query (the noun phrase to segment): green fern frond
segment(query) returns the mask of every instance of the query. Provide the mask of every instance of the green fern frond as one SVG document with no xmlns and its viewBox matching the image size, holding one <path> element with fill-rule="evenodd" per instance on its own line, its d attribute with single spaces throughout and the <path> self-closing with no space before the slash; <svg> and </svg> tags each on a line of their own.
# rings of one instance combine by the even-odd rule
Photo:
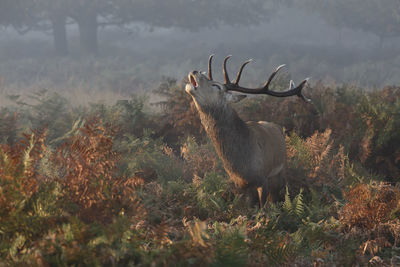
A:
<svg viewBox="0 0 400 267">
<path fill-rule="evenodd" d="M 285 200 L 282 207 L 283 207 L 284 211 L 285 211 L 290 214 L 291 214 L 293 209 L 292 202 L 290 198 L 290 194 L 287 185 L 286 187 Z"/>
<path fill-rule="evenodd" d="M 305 205 L 303 199 L 303 189 L 300 189 L 300 191 L 298 195 L 294 198 L 293 203 L 294 211 L 296 215 L 300 217 L 304 215 L 305 207 Z"/>
<path fill-rule="evenodd" d="M 296 216 L 301 217 L 304 215 L 305 211 L 305 204 L 303 198 L 303 189 L 300 189 L 300 191 L 298 195 L 293 198 L 293 200 L 291 200 L 290 195 L 288 188 L 289 187 L 286 187 L 285 200 L 283 203 L 282 207 L 285 212 L 291 215 L 295 215 Z"/>
<path fill-rule="evenodd" d="M 15 237 L 14 241 L 13 241 L 8 253 L 9 253 L 9 256 L 15 261 L 17 261 L 18 253 L 18 252 L 24 245 L 26 241 L 26 239 L 23 235 L 17 234 L 16 239 Z"/>
<path fill-rule="evenodd" d="M 79 129 L 83 128 L 87 121 L 83 118 L 82 119 L 81 117 L 76 120 L 75 121 L 72 126 L 70 131 L 69 131 L 60 137 L 51 140 L 49 144 L 54 144 L 67 139 L 76 134 L 79 130 Z"/>
<path fill-rule="evenodd" d="M 264 252 L 268 260 L 268 265 L 271 266 L 281 266 L 288 262 L 289 258 L 293 254 L 294 250 L 293 246 L 283 243 L 285 244 L 280 244 L 276 241 L 269 244 L 269 245 Z"/>
<path fill-rule="evenodd" d="M 0 165 L 4 170 L 8 169 L 11 163 L 11 161 L 7 153 L 6 153 L 2 150 L 0 150 Z"/>
<path fill-rule="evenodd" d="M 24 171 L 28 170 L 31 165 L 32 161 L 31 159 L 31 155 L 30 154 L 33 149 L 35 145 L 34 138 L 35 138 L 34 134 L 31 134 L 31 136 L 28 147 L 26 149 L 24 152 L 23 159 L 23 163 L 22 161 Z"/>
</svg>

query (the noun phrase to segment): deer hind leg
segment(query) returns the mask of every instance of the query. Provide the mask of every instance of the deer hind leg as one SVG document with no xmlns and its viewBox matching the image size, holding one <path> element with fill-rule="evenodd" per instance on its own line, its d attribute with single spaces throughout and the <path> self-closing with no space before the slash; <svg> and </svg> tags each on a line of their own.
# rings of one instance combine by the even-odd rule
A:
<svg viewBox="0 0 400 267">
<path fill-rule="evenodd" d="M 272 200 L 268 198 L 270 198 L 269 191 L 270 188 L 266 185 L 265 184 L 260 186 L 254 185 L 249 185 L 245 187 L 239 188 L 239 191 L 245 198 L 251 206 L 255 206 L 256 205 L 262 208 L 265 204 L 267 200 Z"/>
<path fill-rule="evenodd" d="M 259 200 L 257 188 L 256 186 L 251 186 L 247 185 L 246 187 L 241 187 L 237 188 L 237 192 L 241 194 L 242 194 L 244 200 L 252 206 L 257 205 L 259 205 L 260 201 Z"/>
<path fill-rule="evenodd" d="M 261 186 L 262 187 L 257 187 L 257 189 L 259 201 L 260 208 L 262 208 L 263 207 L 265 203 L 262 199 L 263 193 L 263 187 Z"/>
<path fill-rule="evenodd" d="M 262 200 L 265 205 L 266 200 L 267 201 L 274 202 L 283 201 L 284 199 L 285 188 L 286 182 L 286 176 L 284 171 L 283 171 L 278 174 L 269 178 L 263 186 L 263 195 Z"/>
</svg>

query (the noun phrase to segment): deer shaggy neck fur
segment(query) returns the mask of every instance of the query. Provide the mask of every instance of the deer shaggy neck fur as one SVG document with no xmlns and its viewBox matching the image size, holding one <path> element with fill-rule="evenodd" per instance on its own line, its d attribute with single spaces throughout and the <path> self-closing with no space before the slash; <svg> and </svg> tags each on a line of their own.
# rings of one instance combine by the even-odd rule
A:
<svg viewBox="0 0 400 267">
<path fill-rule="evenodd" d="M 216 149 L 218 155 L 221 159 L 225 169 L 238 188 L 250 189 L 256 193 L 256 187 L 262 187 L 264 196 L 269 193 L 273 199 L 278 197 L 276 195 L 284 185 L 283 177 L 277 177 L 284 169 L 286 161 L 286 149 L 284 137 L 280 127 L 272 123 L 265 122 L 243 121 L 229 103 L 215 103 L 204 105 L 195 104 L 199 112 L 202 124 L 213 143 Z"/>
</svg>

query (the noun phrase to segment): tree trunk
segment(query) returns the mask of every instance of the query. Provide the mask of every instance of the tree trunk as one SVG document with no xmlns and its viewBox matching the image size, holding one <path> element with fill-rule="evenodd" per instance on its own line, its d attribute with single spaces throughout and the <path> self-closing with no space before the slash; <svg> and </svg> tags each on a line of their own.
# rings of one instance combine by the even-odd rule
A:
<svg viewBox="0 0 400 267">
<path fill-rule="evenodd" d="M 54 44 L 55 51 L 58 56 L 64 56 L 68 55 L 68 42 L 67 38 L 66 21 L 66 17 L 67 16 L 59 14 L 55 14 L 51 20 L 53 32 Z"/>
<path fill-rule="evenodd" d="M 94 11 L 88 11 L 81 15 L 77 20 L 78 26 L 79 26 L 80 42 L 82 52 L 86 54 L 96 55 L 98 52 L 98 28 L 97 13 Z"/>
</svg>

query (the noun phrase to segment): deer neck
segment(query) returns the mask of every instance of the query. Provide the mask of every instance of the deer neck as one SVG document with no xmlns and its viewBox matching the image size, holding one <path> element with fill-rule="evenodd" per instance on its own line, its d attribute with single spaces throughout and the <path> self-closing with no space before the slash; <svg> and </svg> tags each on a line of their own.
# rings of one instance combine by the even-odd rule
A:
<svg viewBox="0 0 400 267">
<path fill-rule="evenodd" d="M 249 130 L 246 124 L 238 115 L 230 105 L 227 104 L 223 105 L 211 105 L 198 108 L 202 124 L 204 127 L 208 135 L 211 139 L 218 154 L 224 164 L 225 169 L 230 173 L 235 173 L 237 169 L 245 168 L 243 159 L 251 155 L 251 151 L 249 151 Z"/>
<path fill-rule="evenodd" d="M 200 118 L 203 125 L 208 135 L 213 139 L 224 141 L 227 139 L 233 138 L 236 139 L 240 139 L 243 143 L 243 138 L 248 137 L 248 128 L 245 122 L 241 119 L 233 108 L 230 105 L 226 104 L 224 105 L 212 105 L 201 107 L 199 109 Z M 232 140 L 227 140 L 225 141 L 234 141 Z"/>
</svg>

